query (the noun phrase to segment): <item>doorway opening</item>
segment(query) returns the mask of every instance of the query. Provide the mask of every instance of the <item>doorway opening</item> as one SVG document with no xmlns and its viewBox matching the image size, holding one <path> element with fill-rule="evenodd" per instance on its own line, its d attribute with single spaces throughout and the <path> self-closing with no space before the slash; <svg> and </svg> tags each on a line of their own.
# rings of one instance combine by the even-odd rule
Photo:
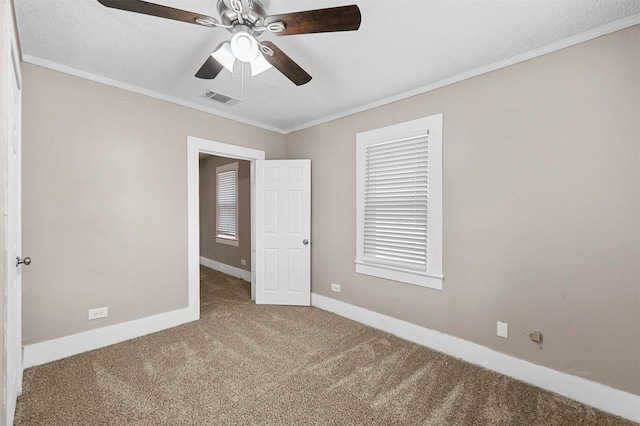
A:
<svg viewBox="0 0 640 426">
<path fill-rule="evenodd" d="M 200 183 L 200 158 L 202 154 L 248 161 L 250 166 L 250 213 L 251 231 L 250 266 L 251 297 L 255 300 L 255 231 L 254 227 L 255 219 L 255 192 L 254 188 L 255 160 L 265 160 L 265 152 L 258 150 L 213 141 L 189 136 L 187 140 L 188 204 L 188 265 L 189 269 L 188 290 L 188 299 L 189 309 L 197 312 L 197 317 L 200 316 Z"/>
<path fill-rule="evenodd" d="M 250 283 L 252 266 L 251 259 L 251 177 L 250 172 L 251 162 L 247 160 L 205 154 L 201 152 L 199 156 L 200 236 L 200 264 L 204 266 Z"/>
</svg>

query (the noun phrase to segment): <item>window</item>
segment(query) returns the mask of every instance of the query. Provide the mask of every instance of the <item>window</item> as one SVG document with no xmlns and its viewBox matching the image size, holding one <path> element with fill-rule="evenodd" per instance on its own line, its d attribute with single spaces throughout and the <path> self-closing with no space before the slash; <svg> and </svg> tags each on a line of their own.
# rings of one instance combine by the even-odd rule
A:
<svg viewBox="0 0 640 426">
<path fill-rule="evenodd" d="M 217 195 L 216 199 L 217 203 L 216 237 L 216 241 L 220 243 L 238 246 L 237 211 L 237 186 L 238 162 L 220 166 L 216 168 L 217 184 Z"/>
<path fill-rule="evenodd" d="M 412 284 L 438 289 L 442 287 L 442 114 L 424 118 L 358 134 L 356 144 L 356 189 L 357 235 L 356 272 Z"/>
</svg>

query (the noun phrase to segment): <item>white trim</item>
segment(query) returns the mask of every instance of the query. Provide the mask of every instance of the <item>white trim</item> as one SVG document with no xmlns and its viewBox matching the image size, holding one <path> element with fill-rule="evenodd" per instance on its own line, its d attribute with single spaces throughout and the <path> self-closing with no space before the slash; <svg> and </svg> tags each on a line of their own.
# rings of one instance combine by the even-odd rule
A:
<svg viewBox="0 0 640 426">
<path fill-rule="evenodd" d="M 200 138 L 188 135 L 187 140 L 189 152 L 195 151 L 196 154 L 200 153 L 217 156 L 224 156 L 226 157 L 251 161 L 256 160 L 265 160 L 265 152 L 263 151 L 241 146 L 228 144 Z M 199 155 L 196 156 L 196 170 L 199 170 Z"/>
<path fill-rule="evenodd" d="M 196 137 L 187 136 L 187 170 L 188 200 L 188 249 L 189 289 L 197 294 L 199 307 L 199 293 L 200 277 L 199 268 L 200 248 L 199 185 L 199 153 L 239 159 L 251 161 L 251 220 L 252 270 L 255 263 L 255 215 L 254 211 L 255 199 L 255 180 L 254 176 L 255 166 L 255 160 L 265 160 L 265 152 L 260 150 L 217 142 Z M 252 299 L 255 293 L 255 274 L 251 274 Z"/>
<path fill-rule="evenodd" d="M 239 242 L 237 239 L 220 236 L 216 236 L 216 243 L 239 247 Z"/>
<path fill-rule="evenodd" d="M 251 271 L 245 270 L 235 267 L 210 259 L 200 256 L 200 264 L 207 267 L 234 277 L 242 279 L 247 282 L 251 282 Z"/>
<path fill-rule="evenodd" d="M 379 264 L 373 265 L 367 264 L 361 261 L 357 260 L 355 262 L 355 270 L 357 273 L 386 279 L 437 290 L 442 290 L 444 277 L 432 274 L 416 273 L 409 271 L 403 271 L 398 268 L 394 268 Z"/>
<path fill-rule="evenodd" d="M 81 70 L 76 69 L 51 61 L 33 56 L 25 53 L 22 57 L 24 62 L 39 66 L 102 84 L 147 96 L 193 109 L 245 124 L 282 134 L 287 134 L 284 130 L 261 123 L 246 119 L 239 116 L 212 109 L 195 103 L 161 93 L 122 82 Z"/>
<path fill-rule="evenodd" d="M 606 24 L 555 42 L 548 45 L 519 54 L 497 62 L 462 73 L 415 89 L 369 103 L 355 108 L 319 118 L 284 130 L 285 134 L 291 133 L 372 109 L 435 90 L 484 74 L 544 55 L 606 35 L 635 25 L 640 24 L 640 12 Z"/>
<path fill-rule="evenodd" d="M 443 113 L 357 133 L 356 140 L 356 248 L 355 271 L 359 273 L 439 290 L 443 288 L 442 259 L 442 140 Z M 428 178 L 429 184 L 427 232 L 428 243 L 427 271 L 414 271 L 378 263 L 376 258 L 365 259 L 364 243 L 365 239 L 365 189 L 367 181 L 366 164 L 366 148 L 376 144 L 428 136 Z"/>
<path fill-rule="evenodd" d="M 516 358 L 475 343 L 407 322 L 318 294 L 312 292 L 312 306 L 326 310 L 416 343 L 536 386 L 562 395 L 585 404 L 636 422 L 640 422 L 640 396 L 616 389 L 603 384 Z"/>
<path fill-rule="evenodd" d="M 170 328 L 199 319 L 199 315 L 190 308 L 182 309 L 96 329 L 72 335 L 24 346 L 23 359 L 25 368 L 36 366 L 88 351 L 97 349 Z"/>
</svg>

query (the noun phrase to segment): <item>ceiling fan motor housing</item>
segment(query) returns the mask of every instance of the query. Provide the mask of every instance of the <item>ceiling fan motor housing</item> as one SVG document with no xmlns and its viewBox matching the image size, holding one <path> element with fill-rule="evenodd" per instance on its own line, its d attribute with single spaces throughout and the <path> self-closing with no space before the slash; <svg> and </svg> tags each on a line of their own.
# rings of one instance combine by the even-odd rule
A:
<svg viewBox="0 0 640 426">
<path fill-rule="evenodd" d="M 242 13 L 242 24 L 239 26 L 238 14 L 224 2 L 226 0 L 218 0 L 217 8 L 221 21 L 224 25 L 233 25 L 233 27 L 228 30 L 234 34 L 240 31 L 244 31 L 254 36 L 259 36 L 263 31 L 253 31 L 253 27 L 262 27 L 266 16 L 266 10 L 262 2 L 254 0 L 250 0 L 247 2 L 248 6 L 248 10 Z"/>
</svg>

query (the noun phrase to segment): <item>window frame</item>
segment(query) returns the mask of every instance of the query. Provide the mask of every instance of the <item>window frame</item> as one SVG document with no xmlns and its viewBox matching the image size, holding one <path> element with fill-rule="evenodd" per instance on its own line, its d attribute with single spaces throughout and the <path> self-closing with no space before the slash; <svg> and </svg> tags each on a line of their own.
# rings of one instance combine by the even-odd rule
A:
<svg viewBox="0 0 640 426">
<path fill-rule="evenodd" d="M 215 234 L 217 244 L 218 243 L 235 246 L 239 246 L 238 212 L 238 168 L 239 162 L 235 162 L 216 167 L 216 229 Z M 220 185 L 220 174 L 230 171 L 235 171 L 235 216 L 234 218 L 235 232 L 234 236 L 219 233 L 220 213 L 220 193 L 219 189 Z"/>
<path fill-rule="evenodd" d="M 356 134 L 356 250 L 355 269 L 358 273 L 429 288 L 441 290 L 444 277 L 442 270 L 442 132 L 443 114 L 438 114 Z M 380 263 L 365 261 L 364 250 L 364 211 L 366 178 L 365 173 L 365 152 L 368 145 L 391 142 L 421 136 L 428 136 L 428 185 L 427 254 L 427 272 L 414 271 Z"/>
</svg>

